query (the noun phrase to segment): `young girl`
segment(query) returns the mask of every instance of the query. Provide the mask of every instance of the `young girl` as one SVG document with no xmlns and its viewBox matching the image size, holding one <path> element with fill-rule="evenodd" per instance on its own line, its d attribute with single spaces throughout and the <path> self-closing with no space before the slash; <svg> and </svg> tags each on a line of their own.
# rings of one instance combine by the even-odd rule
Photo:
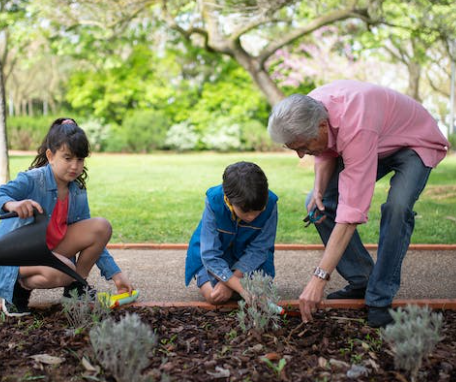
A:
<svg viewBox="0 0 456 382">
<path fill-rule="evenodd" d="M 0 237 L 13 230 L 30 222 L 34 209 L 48 214 L 49 221 L 46 238 L 46 242 L 50 250 L 85 279 L 95 263 L 105 278 L 114 280 L 118 293 L 132 292 L 133 288 L 130 282 L 117 265 L 105 247 L 111 236 L 111 226 L 104 218 L 91 218 L 89 210 L 85 181 L 87 177 L 85 159 L 89 154 L 89 145 L 86 135 L 73 119 L 60 118 L 54 121 L 38 152 L 28 171 L 19 173 L 16 179 L 0 187 L 0 207 L 3 212 L 16 212 L 20 218 L 4 220 L 0 225 Z M 94 298 L 97 292 L 91 288 L 87 289 L 79 282 L 53 268 L 42 266 L 17 267 L 13 266 L 0 266 L 0 297 L 3 298 L 2 309 L 7 316 L 22 316 L 30 313 L 28 309 L 28 302 L 32 289 L 45 289 L 65 286 L 64 296 L 69 298 L 71 290 L 76 290 L 79 296 L 87 292 Z"/>
</svg>

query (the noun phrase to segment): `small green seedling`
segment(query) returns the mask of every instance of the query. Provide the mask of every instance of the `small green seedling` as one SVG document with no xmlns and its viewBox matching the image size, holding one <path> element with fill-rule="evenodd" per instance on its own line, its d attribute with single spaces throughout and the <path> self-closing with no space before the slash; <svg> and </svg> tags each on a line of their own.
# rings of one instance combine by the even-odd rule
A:
<svg viewBox="0 0 456 382">
<path fill-rule="evenodd" d="M 263 356 L 262 361 L 266 363 L 267 366 L 273 370 L 277 377 L 281 377 L 282 372 L 284 369 L 286 365 L 286 361 L 284 358 L 280 359 L 278 363 L 276 364 L 269 359 Z"/>
</svg>

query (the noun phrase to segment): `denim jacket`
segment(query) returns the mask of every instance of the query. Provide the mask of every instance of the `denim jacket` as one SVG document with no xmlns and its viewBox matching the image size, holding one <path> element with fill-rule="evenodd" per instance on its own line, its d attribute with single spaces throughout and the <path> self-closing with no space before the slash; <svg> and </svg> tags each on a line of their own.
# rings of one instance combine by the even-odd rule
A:
<svg viewBox="0 0 456 382">
<path fill-rule="evenodd" d="M 18 201 L 26 199 L 32 199 L 39 203 L 44 209 L 50 218 L 56 204 L 58 192 L 54 176 L 50 165 L 19 173 L 16 179 L 11 181 L 4 185 L 0 186 L 0 211 L 3 211 L 4 204 L 10 201 Z M 74 182 L 69 183 L 69 199 L 67 225 L 70 225 L 79 221 L 90 218 L 90 214 L 86 190 L 81 188 Z M 19 267 L 15 266 L 0 266 L 0 296 L 8 301 L 12 300 L 14 285 L 18 276 Z M 102 276 L 109 280 L 115 274 L 120 272 L 120 269 L 105 247 L 102 253 L 96 264 L 100 270 Z M 34 218 L 24 219 L 12 218 L 0 221 L 0 238 L 6 234 L 26 224 L 30 224 Z"/>
<path fill-rule="evenodd" d="M 264 211 L 250 223 L 239 220 L 225 202 L 222 185 L 208 189 L 206 196 L 205 209 L 201 220 L 190 241 L 186 259 L 185 282 L 187 286 L 203 265 L 207 270 L 209 275 L 220 281 L 226 281 L 232 277 L 234 269 L 245 273 L 251 272 L 262 268 L 266 274 L 274 277 L 275 273 L 274 264 L 274 246 L 277 224 L 277 197 L 273 192 L 269 191 L 268 203 Z"/>
</svg>

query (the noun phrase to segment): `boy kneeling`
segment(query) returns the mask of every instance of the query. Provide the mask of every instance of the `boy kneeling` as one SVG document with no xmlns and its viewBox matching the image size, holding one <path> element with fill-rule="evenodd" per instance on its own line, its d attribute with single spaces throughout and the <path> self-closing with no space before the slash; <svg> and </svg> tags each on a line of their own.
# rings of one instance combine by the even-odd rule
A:
<svg viewBox="0 0 456 382">
<path fill-rule="evenodd" d="M 206 301 L 213 304 L 220 304 L 229 300 L 235 291 L 246 299 L 240 280 L 245 274 L 259 269 L 273 278 L 275 274 L 274 261 L 274 246 L 277 224 L 277 202 L 278 198 L 272 191 L 268 190 L 268 182 L 266 176 L 258 165 L 248 162 L 238 162 L 227 167 L 224 172 L 222 185 L 216 186 L 207 190 L 206 195 L 205 208 L 202 218 L 189 243 L 186 261 L 185 283 L 188 286 L 192 278 L 196 278 L 197 285 Z"/>
</svg>

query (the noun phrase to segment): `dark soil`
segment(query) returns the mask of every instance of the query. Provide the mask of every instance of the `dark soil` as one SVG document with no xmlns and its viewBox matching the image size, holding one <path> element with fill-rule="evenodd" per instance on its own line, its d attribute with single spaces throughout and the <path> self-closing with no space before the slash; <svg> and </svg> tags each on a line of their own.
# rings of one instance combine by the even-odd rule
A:
<svg viewBox="0 0 456 382">
<path fill-rule="evenodd" d="M 313 323 L 303 324 L 297 316 L 283 319 L 281 330 L 260 335 L 252 332 L 243 334 L 238 326 L 235 313 L 231 312 L 176 308 L 135 308 L 131 307 L 112 312 L 116 320 L 127 312 L 138 314 L 158 334 L 158 345 L 154 352 L 149 354 L 150 364 L 144 371 L 150 381 L 284 381 L 358 381 L 407 382 L 409 376 L 403 371 L 395 370 L 393 357 L 387 345 L 381 343 L 379 331 L 365 325 L 366 310 L 330 310 L 317 312 Z M 0 381 L 115 381 L 108 373 L 99 368 L 91 348 L 87 330 L 75 335 L 69 327 L 60 305 L 48 309 L 36 311 L 32 317 L 19 319 L 0 317 Z M 456 381 L 456 311 L 444 311 L 443 339 L 420 369 L 420 381 Z M 40 354 L 46 354 L 64 359 L 62 363 L 55 365 L 29 357 Z M 346 375 L 353 365 L 362 365 L 369 374 L 351 379 Z M 282 358 L 287 362 L 280 373 L 278 365 Z M 265 357 L 272 361 L 270 365 L 263 361 Z"/>
</svg>

